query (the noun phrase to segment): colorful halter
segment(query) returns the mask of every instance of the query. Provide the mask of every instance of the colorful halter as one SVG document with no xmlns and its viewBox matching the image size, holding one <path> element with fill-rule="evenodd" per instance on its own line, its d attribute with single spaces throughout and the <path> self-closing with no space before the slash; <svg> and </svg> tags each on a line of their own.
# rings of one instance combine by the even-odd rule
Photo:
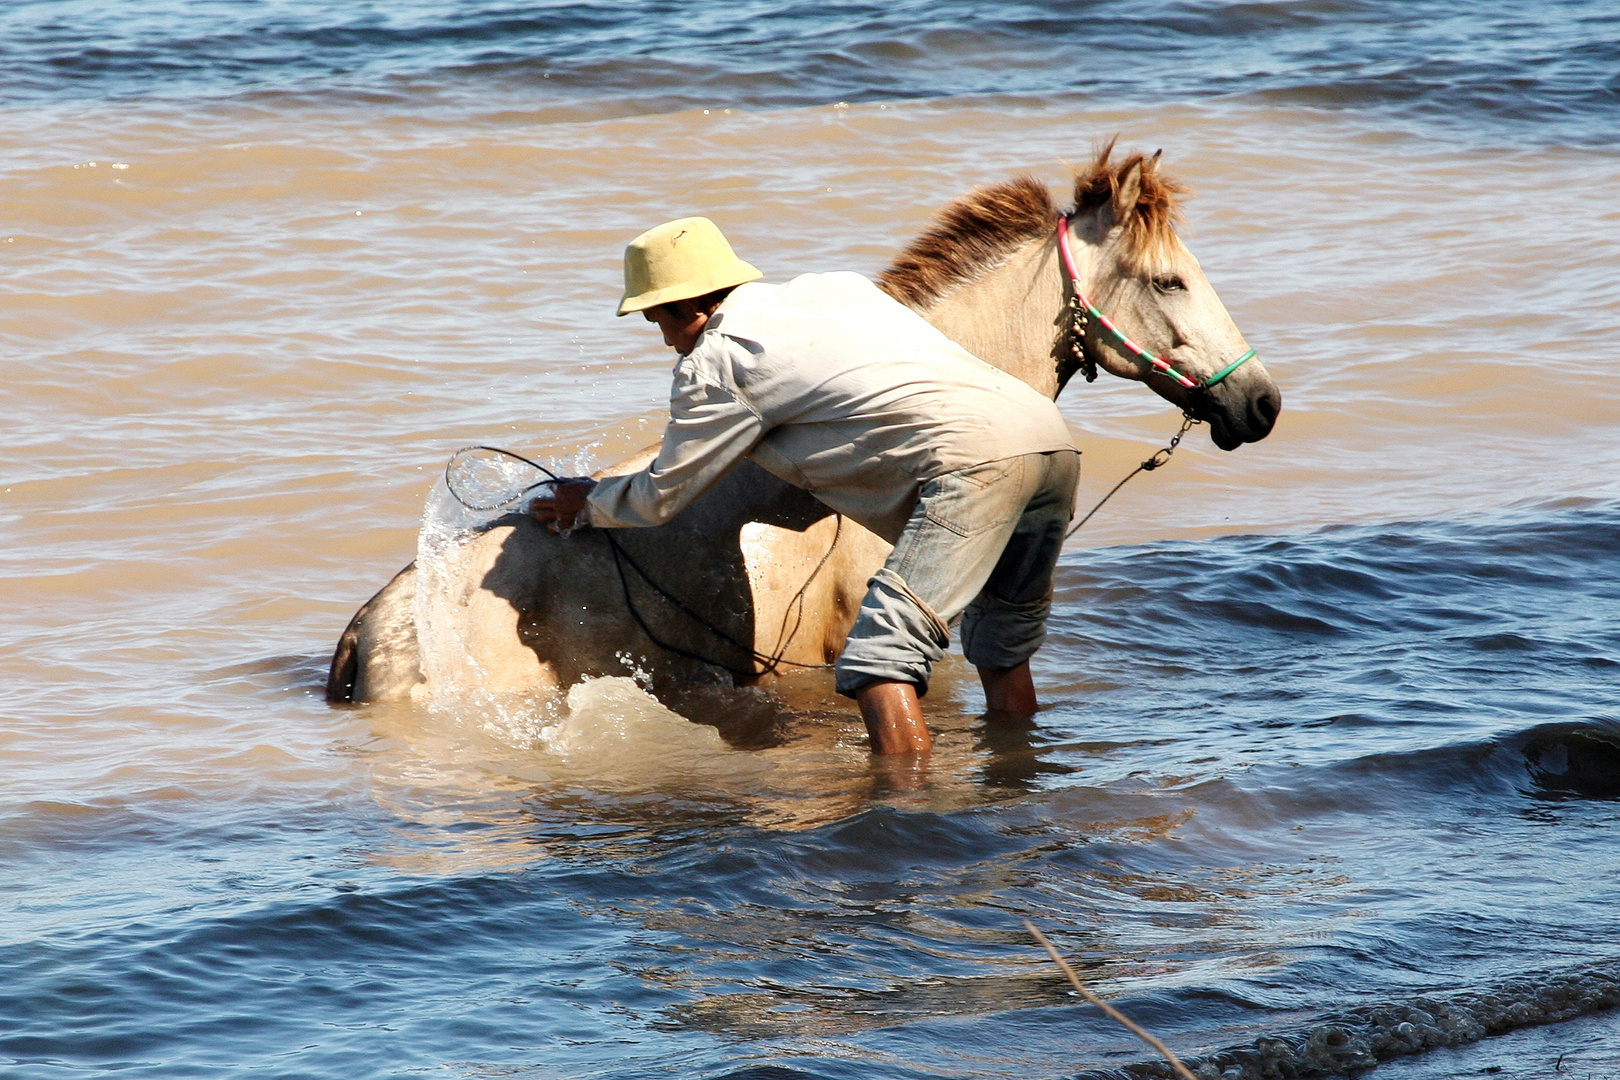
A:
<svg viewBox="0 0 1620 1080">
<path fill-rule="evenodd" d="M 1194 390 L 1206 390 L 1220 383 L 1248 360 L 1256 356 L 1256 350 L 1252 348 L 1202 383 L 1196 382 L 1159 357 L 1138 345 L 1112 323 L 1087 297 L 1083 291 L 1069 241 L 1068 216 L 1061 216 L 1059 223 L 1057 241 L 1064 269 L 1070 281 L 1071 291 L 1069 302 L 1072 314 L 1073 347 L 1076 359 L 1088 382 L 1096 379 L 1095 363 L 1084 354 L 1083 340 L 1089 318 L 1095 319 L 1124 351 L 1150 364 L 1153 369 L 1175 380 L 1184 387 Z"/>
</svg>

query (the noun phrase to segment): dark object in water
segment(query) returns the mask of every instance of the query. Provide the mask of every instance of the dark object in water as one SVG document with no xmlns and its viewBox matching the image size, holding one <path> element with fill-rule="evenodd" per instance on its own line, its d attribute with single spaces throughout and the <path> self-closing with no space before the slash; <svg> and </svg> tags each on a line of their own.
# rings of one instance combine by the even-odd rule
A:
<svg viewBox="0 0 1620 1080">
<path fill-rule="evenodd" d="M 1620 799 L 1620 724 L 1584 724 L 1572 728 L 1565 725 L 1550 726 L 1534 732 L 1524 748 L 1527 767 L 1540 792 L 1549 796 L 1604 799 Z"/>
</svg>

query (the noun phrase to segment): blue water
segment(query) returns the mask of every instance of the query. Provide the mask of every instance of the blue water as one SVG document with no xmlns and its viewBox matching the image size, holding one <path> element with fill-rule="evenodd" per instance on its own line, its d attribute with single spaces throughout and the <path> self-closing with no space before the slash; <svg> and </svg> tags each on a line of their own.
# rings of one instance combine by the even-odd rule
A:
<svg viewBox="0 0 1620 1080">
<path fill-rule="evenodd" d="M 127 805 L 32 805 L 8 816 L 2 835 L 13 903 L 0 959 L 0 1059 L 6 1076 L 591 1076 L 907 1077 L 1051 1075 L 1145 1056 L 1065 992 L 1019 930 L 1019 917 L 1033 916 L 1130 1014 L 1187 1053 L 1216 1050 L 1339 1008 L 1620 961 L 1615 899 L 1620 813 L 1620 505 L 1564 503 L 1460 522 L 1418 522 L 1069 553 L 1062 566 L 1054 643 L 1042 654 L 1041 683 L 1069 686 L 1031 732 L 987 734 L 966 717 L 955 725 L 977 794 L 953 807 L 912 792 L 798 833 L 760 826 L 748 796 L 694 792 L 612 799 L 545 784 L 518 801 L 523 824 L 502 841 L 529 852 L 499 871 L 403 872 L 398 868 L 495 826 L 384 811 L 358 791 L 313 804 L 220 806 L 210 818 Z M 322 656 L 271 675 L 303 685 Z"/>
<path fill-rule="evenodd" d="M 962 2 L 614 2 L 502 4 L 479 0 L 331 3 L 324 0 L 149 0 L 135 8 L 91 0 L 19 0 L 0 9 L 0 34 L 8 60 L 0 71 L 0 100 L 248 97 L 289 94 L 424 109 L 559 109 L 580 118 L 714 106 L 753 108 L 978 94 L 1162 102 L 1234 95 L 1279 104 L 1363 110 L 1476 131 L 1490 127 L 1531 142 L 1613 143 L 1620 125 L 1620 10 L 1606 0 L 1458 4 L 1437 0 L 1281 0 L 1241 3 L 1182 0 L 1091 0 L 1064 3 Z"/>
</svg>

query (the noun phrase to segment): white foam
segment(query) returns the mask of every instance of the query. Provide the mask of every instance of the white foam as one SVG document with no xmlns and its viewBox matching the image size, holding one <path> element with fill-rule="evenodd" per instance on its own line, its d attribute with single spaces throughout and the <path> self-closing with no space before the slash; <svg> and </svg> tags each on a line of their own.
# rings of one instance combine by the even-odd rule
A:
<svg viewBox="0 0 1620 1080">
<path fill-rule="evenodd" d="M 443 732 L 459 731 L 465 749 L 494 769 L 509 775 L 570 773 L 593 784 L 605 781 L 612 787 L 663 785 L 675 780 L 751 774 L 770 767 L 756 756 L 732 751 L 713 727 L 693 722 L 664 706 L 646 690 L 644 677 L 607 676 L 585 679 L 565 693 L 503 691 L 499 680 L 480 663 L 465 597 L 464 548 L 492 518 L 508 511 L 473 511 L 458 500 L 440 477 L 427 495 L 418 539 L 416 621 L 425 691 L 423 702 Z M 524 472 L 511 478 L 517 490 L 532 480 L 531 470 L 517 462 Z"/>
<path fill-rule="evenodd" d="M 551 753 L 570 760 L 588 759 L 600 766 L 657 762 L 666 767 L 684 759 L 709 761 L 716 755 L 730 752 L 715 728 L 695 723 L 665 707 L 630 677 L 604 677 L 582 681 L 567 692 L 564 717 L 541 733 L 541 745 Z"/>
<path fill-rule="evenodd" d="M 429 705 L 454 707 L 483 694 L 483 671 L 469 649 L 460 625 L 460 606 L 456 601 L 457 551 L 491 515 L 470 510 L 456 500 L 440 477 L 427 494 L 417 548 L 416 632 Z"/>
<path fill-rule="evenodd" d="M 687 791 L 754 786 L 775 766 L 760 755 L 732 750 L 713 727 L 693 722 L 663 705 L 631 677 L 608 676 L 583 680 L 564 695 L 528 694 L 475 694 L 441 695 L 432 711 L 432 723 L 444 732 L 459 731 L 450 741 L 460 748 L 455 755 L 471 754 L 481 767 L 508 778 L 579 783 L 596 790 L 647 790 L 674 786 Z"/>
</svg>

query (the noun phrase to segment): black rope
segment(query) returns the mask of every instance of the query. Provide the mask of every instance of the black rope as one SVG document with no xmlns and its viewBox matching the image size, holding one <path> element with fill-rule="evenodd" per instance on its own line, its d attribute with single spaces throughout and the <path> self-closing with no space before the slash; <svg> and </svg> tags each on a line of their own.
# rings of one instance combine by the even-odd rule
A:
<svg viewBox="0 0 1620 1080">
<path fill-rule="evenodd" d="M 781 663 L 808 669 L 827 669 L 836 666 L 832 664 L 809 665 L 782 659 L 786 650 L 796 636 L 803 620 L 806 594 L 809 587 L 830 559 L 841 537 L 844 518 L 840 513 L 835 518 L 834 536 L 826 552 L 794 596 L 784 608 L 782 625 L 779 629 L 778 639 L 772 668 Z M 788 612 L 796 605 L 797 610 L 791 631 L 787 629 Z"/>
<path fill-rule="evenodd" d="M 802 622 L 804 594 L 830 558 L 841 536 L 842 518 L 840 514 L 832 543 L 784 611 L 783 626 L 785 630 L 790 610 L 798 603 L 799 615 L 791 632 L 784 634 L 779 631 L 777 652 L 765 654 L 737 640 L 722 628 L 716 626 L 658 583 L 625 550 L 611 530 L 600 530 L 613 555 L 627 609 L 647 637 L 660 647 L 675 654 L 719 667 L 739 677 L 752 678 L 773 673 L 783 665 L 805 669 L 829 669 L 833 664 L 808 664 L 786 660 L 784 655 Z M 632 598 L 624 568 L 626 562 L 649 588 L 669 602 L 695 623 L 762 666 L 760 671 L 738 669 L 722 662 L 669 643 L 653 632 Z"/>
<path fill-rule="evenodd" d="M 479 445 L 464 447 L 452 454 L 446 465 L 444 473 L 447 488 L 455 499 L 466 508 L 480 512 L 489 512 L 515 503 L 534 489 L 562 479 L 542 465 L 513 452 L 495 447 Z M 488 505 L 471 502 L 458 491 L 452 476 L 452 471 L 457 461 L 464 455 L 474 451 L 485 451 L 511 458 L 544 474 L 548 479 L 531 484 L 515 493 Z"/>
<path fill-rule="evenodd" d="M 626 608 L 642 631 L 655 645 L 671 653 L 709 665 L 722 668 L 736 677 L 751 678 L 756 676 L 752 669 L 744 671 L 723 662 L 685 649 L 662 640 L 653 631 L 633 601 L 621 559 L 628 561 L 628 556 L 610 533 L 604 532 L 620 582 Z M 676 604 L 678 608 L 684 611 L 688 610 L 683 603 L 657 587 L 632 560 L 631 565 L 636 568 L 648 585 Z M 701 624 L 735 647 L 743 647 L 722 631 L 715 630 L 703 620 L 699 620 Z M 754 652 L 750 647 L 749 654 Z"/>
<path fill-rule="evenodd" d="M 766 654 L 740 642 L 659 584 L 622 546 L 611 530 L 600 530 L 610 549 L 627 609 L 643 633 L 657 646 L 676 655 L 721 668 L 737 677 L 750 679 L 773 673 L 783 665 L 805 669 L 829 669 L 833 664 L 809 664 L 786 660 L 784 655 L 803 622 L 805 593 L 830 559 L 841 537 L 843 517 L 838 515 L 833 539 L 827 550 L 784 610 L 783 621 L 774 654 Z M 458 502 L 469 509 L 484 512 L 512 504 L 536 488 L 562 479 L 546 467 L 511 451 L 489 446 L 470 446 L 457 451 L 446 465 L 445 476 L 447 489 Z M 749 657 L 750 662 L 763 665 L 761 670 L 744 670 L 669 643 L 655 634 L 632 597 L 625 568 L 626 562 L 648 587 L 701 627 Z M 529 466 L 544 474 L 549 479 L 528 486 L 517 493 L 488 506 L 472 503 L 460 493 L 451 477 L 451 468 L 462 454 L 480 450 L 502 455 Z M 791 631 L 787 630 L 788 617 L 797 604 L 797 614 Z"/>
</svg>

